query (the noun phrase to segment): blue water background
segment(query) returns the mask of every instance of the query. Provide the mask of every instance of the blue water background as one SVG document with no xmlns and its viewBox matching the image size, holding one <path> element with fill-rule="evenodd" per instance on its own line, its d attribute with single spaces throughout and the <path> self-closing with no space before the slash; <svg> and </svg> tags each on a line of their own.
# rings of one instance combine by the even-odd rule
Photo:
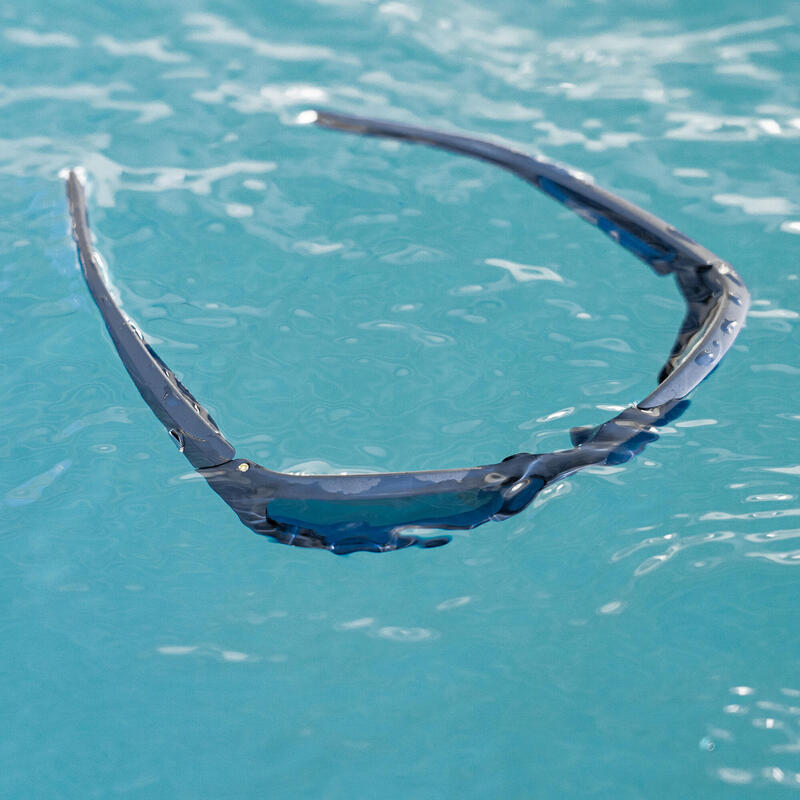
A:
<svg viewBox="0 0 800 800">
<path fill-rule="evenodd" d="M 0 796 L 4 798 L 530 798 L 783 797 L 800 788 L 799 496 L 800 13 L 791 2 L 514 2 L 307 0 L 102 4 L 33 0 L 0 6 L 0 171 L 2 484 L 0 488 Z M 548 490 L 520 517 L 460 534 L 442 549 L 344 557 L 275 545 L 250 533 L 187 467 L 124 373 L 77 269 L 59 170 L 79 163 L 88 170 L 92 225 L 125 307 L 243 455 L 284 471 L 397 470 L 487 464 L 515 452 L 563 449 L 571 426 L 599 423 L 651 391 L 683 314 L 678 291 L 568 212 L 496 168 L 441 153 L 298 126 L 295 114 L 313 105 L 494 136 L 569 164 L 676 225 L 736 265 L 753 293 L 753 311 L 738 344 L 662 438 L 629 464 L 585 471 Z"/>
</svg>

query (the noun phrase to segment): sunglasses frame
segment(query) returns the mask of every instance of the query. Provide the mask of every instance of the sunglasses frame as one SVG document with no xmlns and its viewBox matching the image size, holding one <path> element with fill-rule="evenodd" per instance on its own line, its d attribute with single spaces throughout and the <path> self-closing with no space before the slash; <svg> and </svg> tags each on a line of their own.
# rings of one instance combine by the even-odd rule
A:
<svg viewBox="0 0 800 800">
<path fill-rule="evenodd" d="M 519 453 L 495 464 L 470 468 L 371 474 L 299 475 L 274 472 L 248 459 L 239 458 L 210 415 L 154 351 L 115 299 L 103 259 L 93 246 L 83 181 L 79 169 L 68 171 L 66 185 L 73 234 L 83 275 L 123 364 L 143 398 L 198 473 L 251 530 L 285 544 L 326 549 L 339 555 L 357 551 L 385 552 L 410 546 L 433 547 L 449 542 L 449 536 L 423 538 L 410 528 L 471 529 L 490 520 L 502 520 L 521 512 L 544 487 L 588 466 L 624 463 L 658 436 L 658 429 L 676 417 L 689 405 L 685 398 L 718 365 L 743 327 L 750 301 L 748 290 L 731 265 L 659 218 L 594 184 L 578 172 L 494 142 L 474 137 L 326 111 L 306 111 L 297 120 L 323 128 L 428 145 L 495 164 L 517 175 L 590 222 L 661 275 L 673 275 L 687 306 L 686 315 L 655 388 L 646 398 L 597 427 L 571 429 L 572 448 L 545 454 Z"/>
</svg>

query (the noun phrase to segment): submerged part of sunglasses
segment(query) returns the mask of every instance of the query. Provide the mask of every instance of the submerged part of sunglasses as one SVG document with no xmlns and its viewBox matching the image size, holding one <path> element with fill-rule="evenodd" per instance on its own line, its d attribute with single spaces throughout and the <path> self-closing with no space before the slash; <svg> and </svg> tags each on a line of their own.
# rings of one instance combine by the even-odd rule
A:
<svg viewBox="0 0 800 800">
<path fill-rule="evenodd" d="M 382 552 L 411 546 L 432 547 L 447 543 L 450 537 L 421 538 L 414 529 L 470 529 L 491 520 L 501 520 L 521 512 L 542 488 L 586 466 L 623 463 L 657 437 L 657 429 L 682 413 L 688 402 L 683 399 L 716 367 L 743 325 L 749 304 L 749 292 L 730 265 L 670 225 L 569 170 L 502 145 L 475 138 L 329 112 L 308 111 L 299 120 L 327 128 L 426 144 L 488 161 L 509 170 L 577 213 L 662 275 L 672 274 L 688 308 L 672 351 L 659 376 L 659 384 L 648 397 L 599 426 L 571 430 L 573 448 L 546 454 L 519 453 L 492 465 L 461 469 L 360 475 L 296 475 L 271 471 L 249 460 L 238 458 L 212 418 L 150 347 L 113 298 L 101 258 L 92 245 L 83 183 L 77 171 L 68 172 L 67 190 L 73 230 L 83 274 L 117 350 L 140 393 L 193 466 L 248 527 L 281 543 L 326 549 L 340 555 L 356 551 Z"/>
</svg>

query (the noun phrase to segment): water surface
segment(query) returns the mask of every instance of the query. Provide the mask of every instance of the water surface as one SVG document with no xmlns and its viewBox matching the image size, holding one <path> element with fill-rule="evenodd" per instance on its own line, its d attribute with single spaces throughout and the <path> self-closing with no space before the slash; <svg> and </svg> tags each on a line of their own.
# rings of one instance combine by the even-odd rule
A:
<svg viewBox="0 0 800 800">
<path fill-rule="evenodd" d="M 528 3 L 301 1 L 269 9 L 237 0 L 121 8 L 35 1 L 1 7 L 0 163 L 3 457 L 1 586 L 0 793 L 4 797 L 285 798 L 780 797 L 800 786 L 800 684 L 797 624 L 800 273 L 799 16 L 791 3 Z M 577 475 L 546 492 L 519 518 L 458 534 L 444 549 L 342 557 L 274 545 L 249 533 L 188 469 L 122 370 L 76 267 L 59 169 L 81 163 L 91 178 L 92 225 L 125 307 L 221 425 L 240 453 L 276 469 L 313 471 L 425 469 L 489 463 L 514 452 L 566 448 L 569 427 L 600 422 L 650 392 L 684 311 L 677 290 L 558 205 L 490 166 L 431 151 L 296 126 L 296 113 L 313 105 L 491 135 L 569 164 L 671 222 L 736 265 L 754 296 L 748 327 L 719 370 L 696 391 L 689 411 L 635 461 Z"/>
</svg>

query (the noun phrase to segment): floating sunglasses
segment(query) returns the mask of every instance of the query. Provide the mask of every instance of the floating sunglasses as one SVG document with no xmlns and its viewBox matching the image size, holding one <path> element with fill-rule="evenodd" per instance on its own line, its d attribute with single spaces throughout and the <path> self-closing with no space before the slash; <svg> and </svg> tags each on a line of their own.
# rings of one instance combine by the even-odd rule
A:
<svg viewBox="0 0 800 800">
<path fill-rule="evenodd" d="M 278 473 L 237 455 L 212 418 L 145 341 L 141 332 L 113 299 L 101 257 L 93 247 L 83 183 L 75 169 L 67 174 L 67 194 L 79 261 L 90 292 L 101 313 L 122 362 L 142 396 L 195 469 L 251 530 L 284 544 L 325 549 L 340 555 L 358 551 L 383 552 L 412 546 L 435 547 L 450 542 L 450 536 L 421 537 L 417 529 L 470 529 L 492 520 L 502 520 L 521 512 L 544 487 L 587 466 L 624 463 L 657 437 L 657 429 L 678 416 L 689 403 L 684 399 L 719 363 L 741 330 L 749 305 L 749 293 L 733 267 L 690 238 L 644 210 L 600 188 L 566 168 L 489 141 L 407 125 L 323 111 L 307 111 L 298 118 L 324 128 L 420 143 L 490 162 L 511 171 L 590 222 L 661 275 L 672 274 L 688 308 L 671 353 L 661 371 L 657 387 L 644 399 L 599 426 L 571 429 L 572 448 L 550 453 L 513 455 L 496 464 L 470 468 L 376 474 L 308 475 Z"/>
</svg>

